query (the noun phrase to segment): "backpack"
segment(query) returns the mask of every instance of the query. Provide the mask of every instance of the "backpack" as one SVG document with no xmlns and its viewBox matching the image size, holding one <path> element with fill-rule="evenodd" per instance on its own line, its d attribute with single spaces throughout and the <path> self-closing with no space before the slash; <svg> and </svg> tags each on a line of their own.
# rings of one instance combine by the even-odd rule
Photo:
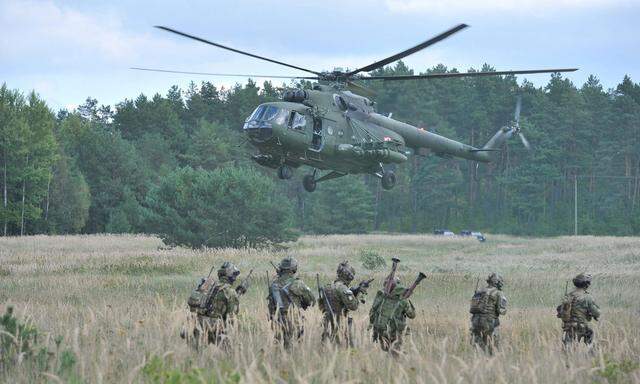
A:
<svg viewBox="0 0 640 384">
<path fill-rule="evenodd" d="M 556 308 L 557 312 L 557 317 L 561 319 L 565 323 L 570 321 L 571 317 L 571 313 L 575 302 L 576 297 L 573 295 L 565 295 L 560 305 Z"/>
<path fill-rule="evenodd" d="M 290 287 L 293 281 L 289 281 L 282 286 L 280 284 L 277 280 L 273 281 L 269 288 L 269 303 L 270 311 L 273 315 L 279 308 L 281 311 L 281 313 L 285 313 L 288 309 L 292 302 L 289 291 L 289 287 Z"/>
<path fill-rule="evenodd" d="M 218 286 L 213 280 L 208 280 L 202 279 L 198 285 L 191 293 L 187 301 L 189 307 L 191 312 L 195 312 L 201 315 L 206 314 L 207 308 L 206 308 L 210 297 L 214 296 L 216 294 Z"/>
<path fill-rule="evenodd" d="M 383 298 L 381 303 L 376 309 L 373 325 L 374 329 L 382 331 L 386 330 L 388 328 L 395 328 L 395 325 L 399 322 L 401 323 L 403 319 L 398 317 L 397 310 L 400 306 L 401 300 L 399 297 L 387 297 L 389 296 Z"/>
<path fill-rule="evenodd" d="M 471 300 L 469 312 L 472 314 L 489 314 L 488 308 L 489 306 L 489 293 L 488 289 L 481 289 L 476 291 L 473 296 Z"/>
</svg>

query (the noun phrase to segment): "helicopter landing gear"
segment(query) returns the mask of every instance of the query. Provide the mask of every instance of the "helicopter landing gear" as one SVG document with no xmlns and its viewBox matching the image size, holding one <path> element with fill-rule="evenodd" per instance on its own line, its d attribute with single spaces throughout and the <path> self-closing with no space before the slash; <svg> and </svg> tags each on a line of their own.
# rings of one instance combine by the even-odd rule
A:
<svg viewBox="0 0 640 384">
<path fill-rule="evenodd" d="M 278 169 L 278 175 L 279 179 L 286 180 L 291 179 L 291 178 L 293 174 L 293 170 L 289 166 L 282 164 Z"/>
<path fill-rule="evenodd" d="M 396 177 L 394 172 L 390 170 L 386 170 L 382 175 L 381 182 L 382 187 L 386 190 L 390 190 L 395 186 L 396 182 Z"/>
<path fill-rule="evenodd" d="M 303 177 L 303 181 L 302 181 L 304 189 L 308 192 L 312 192 L 315 191 L 317 184 L 314 174 L 308 174 Z"/>
<path fill-rule="evenodd" d="M 332 171 L 316 179 L 317 169 L 314 169 L 313 174 L 308 174 L 303 177 L 303 186 L 307 192 L 312 192 L 316 190 L 317 183 L 324 181 L 341 177 L 342 177 L 348 174 L 337 171 Z"/>
</svg>

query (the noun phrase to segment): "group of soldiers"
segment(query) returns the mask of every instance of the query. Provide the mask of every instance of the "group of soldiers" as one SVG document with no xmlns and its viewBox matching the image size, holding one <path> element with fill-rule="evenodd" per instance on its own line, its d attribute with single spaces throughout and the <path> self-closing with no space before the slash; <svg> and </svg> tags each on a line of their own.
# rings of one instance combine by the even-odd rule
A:
<svg viewBox="0 0 640 384">
<path fill-rule="evenodd" d="M 355 269 L 345 261 L 339 264 L 336 273 L 336 280 L 321 287 L 317 276 L 318 298 L 302 280 L 296 277 L 298 263 L 294 257 L 286 257 L 276 266 L 276 276 L 268 282 L 268 310 L 275 339 L 288 349 L 304 334 L 304 312 L 317 303 L 322 313 L 322 341 L 354 347 L 353 321 L 351 314 L 363 303 L 369 285 L 373 279 L 361 281 L 358 285 L 351 285 L 355 277 Z M 240 274 L 237 266 L 225 261 L 217 271 L 218 280 L 204 277 L 189 298 L 188 303 L 193 316 L 193 323 L 190 331 L 183 330 L 181 337 L 188 339 L 196 349 L 203 339 L 224 349 L 230 347 L 226 330 L 234 320 L 239 310 L 239 297 L 247 291 L 249 274 L 236 288 L 232 287 Z M 422 272 L 411 286 L 407 289 L 395 275 L 398 259 L 394 259 L 394 264 L 391 272 L 376 295 L 369 313 L 369 328 L 372 332 L 373 341 L 379 343 L 382 349 L 395 355 L 399 353 L 403 337 L 407 332 L 407 319 L 414 319 L 417 311 L 409 298 L 418 284 L 425 276 Z M 507 299 L 502 290 L 505 281 L 499 274 L 491 273 L 486 280 L 488 286 L 475 290 L 470 306 L 472 342 L 490 355 L 499 347 L 500 335 L 500 317 L 505 315 L 507 310 Z M 557 316 L 562 319 L 563 342 L 566 347 L 579 340 L 590 346 L 593 340 L 593 331 L 589 324 L 592 319 L 598 320 L 600 315 L 599 308 L 587 290 L 591 283 L 591 275 L 581 273 L 573 279 L 575 289 L 566 293 L 561 303 L 557 308 Z"/>
</svg>

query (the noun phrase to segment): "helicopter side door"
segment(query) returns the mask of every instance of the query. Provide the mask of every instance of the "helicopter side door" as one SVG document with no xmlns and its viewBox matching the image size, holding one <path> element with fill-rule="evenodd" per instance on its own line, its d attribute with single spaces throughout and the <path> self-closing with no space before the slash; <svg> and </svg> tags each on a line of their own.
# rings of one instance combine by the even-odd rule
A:
<svg viewBox="0 0 640 384">
<path fill-rule="evenodd" d="M 313 117 L 312 123 L 313 130 L 312 135 L 311 144 L 309 148 L 310 150 L 318 152 L 322 150 L 324 144 L 323 135 L 323 128 L 322 119 L 318 117 Z"/>
</svg>

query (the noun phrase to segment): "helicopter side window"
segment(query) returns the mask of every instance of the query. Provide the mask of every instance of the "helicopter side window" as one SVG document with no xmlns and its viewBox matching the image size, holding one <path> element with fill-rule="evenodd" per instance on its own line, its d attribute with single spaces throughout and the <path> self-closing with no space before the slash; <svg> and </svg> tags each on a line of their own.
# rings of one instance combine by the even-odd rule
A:
<svg viewBox="0 0 640 384">
<path fill-rule="evenodd" d="M 304 128 L 306 124 L 306 120 L 305 116 L 295 111 L 292 111 L 290 115 L 289 122 L 288 124 L 289 128 L 297 130 L 304 130 Z"/>
</svg>

